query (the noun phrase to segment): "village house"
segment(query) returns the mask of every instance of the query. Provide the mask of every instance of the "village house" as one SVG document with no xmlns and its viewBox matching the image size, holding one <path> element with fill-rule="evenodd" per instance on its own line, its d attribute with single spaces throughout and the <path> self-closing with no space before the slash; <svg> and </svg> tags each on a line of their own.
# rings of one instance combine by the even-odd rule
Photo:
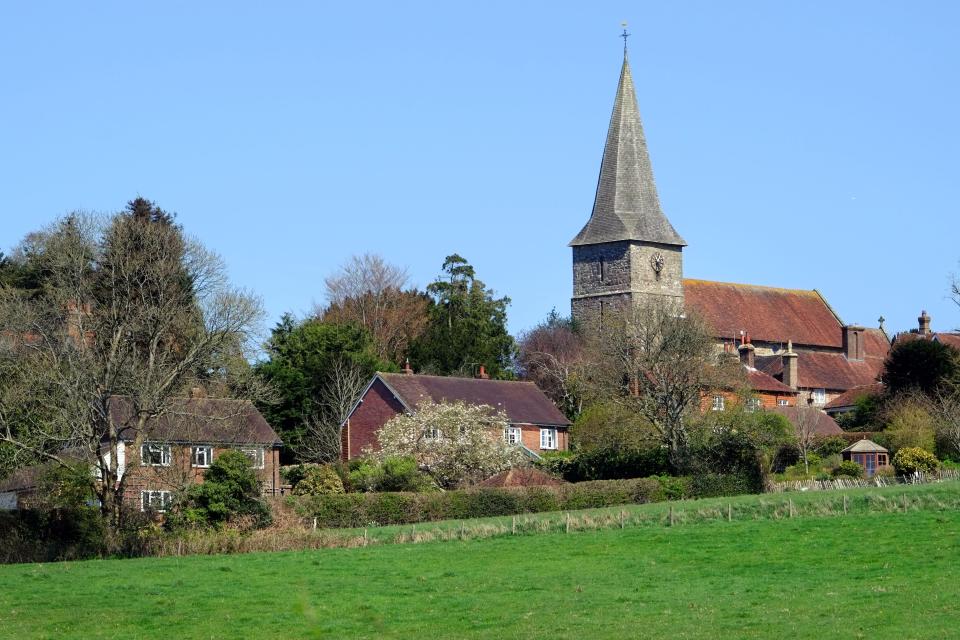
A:
<svg viewBox="0 0 960 640">
<path fill-rule="evenodd" d="M 391 418 L 402 413 L 415 413 L 422 403 L 462 402 L 473 405 L 487 405 L 505 413 L 509 422 L 503 436 L 509 443 L 521 446 L 535 454 L 568 450 L 570 422 L 533 382 L 490 380 L 482 368 L 479 378 L 448 377 L 414 374 L 408 365 L 404 373 L 376 373 L 341 426 L 341 458 L 347 460 L 362 456 L 367 448 L 375 450 L 377 446 L 377 433 Z"/>
<path fill-rule="evenodd" d="M 110 418 L 118 429 L 120 441 L 117 454 L 117 470 L 124 483 L 124 501 L 138 509 L 162 511 L 169 507 L 176 492 L 193 483 L 203 482 L 204 473 L 221 453 L 227 450 L 238 450 L 247 455 L 260 480 L 263 495 L 276 495 L 280 494 L 279 455 L 282 442 L 254 405 L 247 401 L 218 398 L 195 397 L 174 399 L 170 408 L 160 416 L 150 419 L 142 433 L 134 428 L 135 418 L 132 405 L 128 399 L 115 396 L 110 403 Z M 49 465 L 20 469 L 0 484 L 0 508 L 11 509 L 28 505 Z M 110 454 L 105 452 L 105 460 L 113 468 Z"/>
<path fill-rule="evenodd" d="M 712 329 L 718 351 L 750 345 L 750 368 L 774 378 L 796 393 L 796 401 L 823 406 L 848 389 L 877 381 L 891 343 L 883 329 L 845 323 L 818 291 L 684 279 L 682 252 L 686 244 L 662 211 L 640 117 L 630 66 L 625 54 L 603 154 L 593 210 L 588 221 L 571 242 L 573 262 L 572 317 L 582 328 L 602 332 L 605 316 L 628 305 L 655 303 L 699 313 Z M 769 387 L 768 379 L 750 374 L 753 382 Z M 776 403 L 791 402 L 791 393 L 775 397 Z"/>
</svg>

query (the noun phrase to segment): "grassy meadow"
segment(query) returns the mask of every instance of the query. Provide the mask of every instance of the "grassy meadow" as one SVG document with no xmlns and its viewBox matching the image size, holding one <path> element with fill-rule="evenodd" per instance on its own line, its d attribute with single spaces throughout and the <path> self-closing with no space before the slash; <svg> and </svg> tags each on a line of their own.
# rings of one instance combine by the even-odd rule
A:
<svg viewBox="0 0 960 640">
<path fill-rule="evenodd" d="M 477 637 L 482 638 L 770 638 L 955 638 L 960 617 L 960 482 L 933 486 L 850 491 L 845 517 L 841 492 L 787 496 L 755 496 L 675 504 L 675 526 L 668 527 L 669 505 L 633 506 L 628 525 L 565 532 L 563 516 L 539 516 L 515 535 L 415 544 L 373 544 L 361 548 L 0 566 L 0 637 L 21 638 L 283 638 Z M 376 532 L 385 541 L 431 533 L 425 526 L 420 534 L 390 527 Z M 578 522 L 601 522 L 605 513 L 577 514 Z M 436 523 L 436 531 L 450 531 L 455 524 Z M 537 530 L 533 521 L 550 525 Z M 487 527 L 506 526 L 494 520 Z"/>
</svg>

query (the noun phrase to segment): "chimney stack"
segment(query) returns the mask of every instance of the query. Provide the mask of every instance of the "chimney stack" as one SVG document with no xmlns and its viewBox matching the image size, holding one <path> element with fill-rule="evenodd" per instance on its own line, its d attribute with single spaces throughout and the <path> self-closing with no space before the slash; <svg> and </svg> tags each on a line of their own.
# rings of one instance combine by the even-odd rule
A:
<svg viewBox="0 0 960 640">
<path fill-rule="evenodd" d="M 798 388 L 798 355 L 792 351 L 792 340 L 789 340 L 786 352 L 781 354 L 782 364 L 782 380 L 783 384 L 795 390 Z"/>
<path fill-rule="evenodd" d="M 925 336 L 931 334 L 931 318 L 924 309 L 921 314 L 918 318 L 918 322 L 919 328 L 918 333 Z"/>
<path fill-rule="evenodd" d="M 489 379 L 490 375 L 486 373 L 485 366 L 481 364 L 479 367 L 479 372 L 477 377 L 480 379 L 485 379 L 483 380 Z"/>
<path fill-rule="evenodd" d="M 858 325 L 848 325 L 843 327 L 843 348 L 847 359 L 854 361 L 862 361 L 864 358 L 863 335 L 865 328 Z"/>
<path fill-rule="evenodd" d="M 750 340 L 749 334 L 746 334 L 742 344 L 738 347 L 741 364 L 750 368 L 755 368 L 755 349 Z"/>
<path fill-rule="evenodd" d="M 410 365 L 409 358 L 406 358 L 405 361 L 403 372 L 406 375 L 413 375 L 414 371 L 412 369 Z"/>
</svg>

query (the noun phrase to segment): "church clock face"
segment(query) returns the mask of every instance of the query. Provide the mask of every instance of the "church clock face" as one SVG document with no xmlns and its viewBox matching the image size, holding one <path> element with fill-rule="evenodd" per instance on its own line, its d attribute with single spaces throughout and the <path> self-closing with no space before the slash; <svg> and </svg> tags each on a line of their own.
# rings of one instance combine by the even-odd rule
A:
<svg viewBox="0 0 960 640">
<path fill-rule="evenodd" d="M 665 261 L 664 257 L 661 252 L 658 251 L 652 255 L 650 260 L 650 264 L 656 275 L 658 279 L 664 266 Z"/>
</svg>

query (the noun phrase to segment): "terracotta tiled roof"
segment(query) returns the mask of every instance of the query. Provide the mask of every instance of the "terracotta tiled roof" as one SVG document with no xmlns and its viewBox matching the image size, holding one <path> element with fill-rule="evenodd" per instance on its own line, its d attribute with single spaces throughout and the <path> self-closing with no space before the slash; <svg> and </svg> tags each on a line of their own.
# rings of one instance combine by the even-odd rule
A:
<svg viewBox="0 0 960 640">
<path fill-rule="evenodd" d="M 815 429 L 815 435 L 820 436 L 842 435 L 843 431 L 836 423 L 833 418 L 823 411 L 817 410 L 818 420 Z M 787 407 L 777 406 L 772 410 L 783 415 L 797 428 L 799 407 Z"/>
<path fill-rule="evenodd" d="M 487 405 L 503 410 L 512 423 L 558 426 L 570 426 L 570 422 L 534 383 L 457 377 L 447 377 L 413 374 L 379 373 L 377 374 L 409 409 L 415 409 L 422 401 L 443 402 L 453 402 L 460 401 L 468 404 Z"/>
<path fill-rule="evenodd" d="M 800 290 L 686 279 L 684 283 L 684 293 L 687 307 L 701 314 L 714 331 L 715 337 L 728 339 L 739 338 L 741 329 L 749 334 L 754 341 L 785 343 L 790 339 L 795 344 L 842 348 L 842 324 L 818 292 L 814 290 Z"/>
<path fill-rule="evenodd" d="M 798 392 L 766 373 L 757 369 L 744 366 L 748 383 L 753 390 L 773 393 L 788 394 L 797 394 Z"/>
<path fill-rule="evenodd" d="M 850 361 L 841 353 L 799 351 L 797 363 L 798 377 L 798 387 L 810 389 L 821 388 L 836 391 L 844 391 L 855 387 L 875 383 L 882 370 L 883 360 L 869 357 L 861 361 Z M 782 361 L 779 355 L 772 356 L 757 356 L 755 360 L 757 368 L 772 376 L 782 380 Z"/>
<path fill-rule="evenodd" d="M 537 469 L 526 467 L 516 467 L 495 475 L 479 483 L 479 486 L 488 487 L 514 487 L 537 486 L 560 486 L 568 483 Z"/>
<path fill-rule="evenodd" d="M 247 401 L 213 398 L 178 398 L 173 401 L 170 409 L 161 416 L 148 421 L 145 429 L 147 438 L 173 442 L 205 442 L 213 444 L 281 444 L 280 438 L 254 406 Z M 111 399 L 111 417 L 121 429 L 121 438 L 131 442 L 137 435 L 133 429 L 133 408 L 128 398 L 116 397 Z"/>
<path fill-rule="evenodd" d="M 884 389 L 884 385 L 880 382 L 871 384 L 854 387 L 837 396 L 831 401 L 825 405 L 824 409 L 837 409 L 853 407 L 860 398 L 870 395 L 877 395 L 882 393 Z"/>
<path fill-rule="evenodd" d="M 937 333 L 935 339 L 940 342 L 946 345 L 951 346 L 957 349 L 960 349 L 960 333 Z"/>
</svg>

